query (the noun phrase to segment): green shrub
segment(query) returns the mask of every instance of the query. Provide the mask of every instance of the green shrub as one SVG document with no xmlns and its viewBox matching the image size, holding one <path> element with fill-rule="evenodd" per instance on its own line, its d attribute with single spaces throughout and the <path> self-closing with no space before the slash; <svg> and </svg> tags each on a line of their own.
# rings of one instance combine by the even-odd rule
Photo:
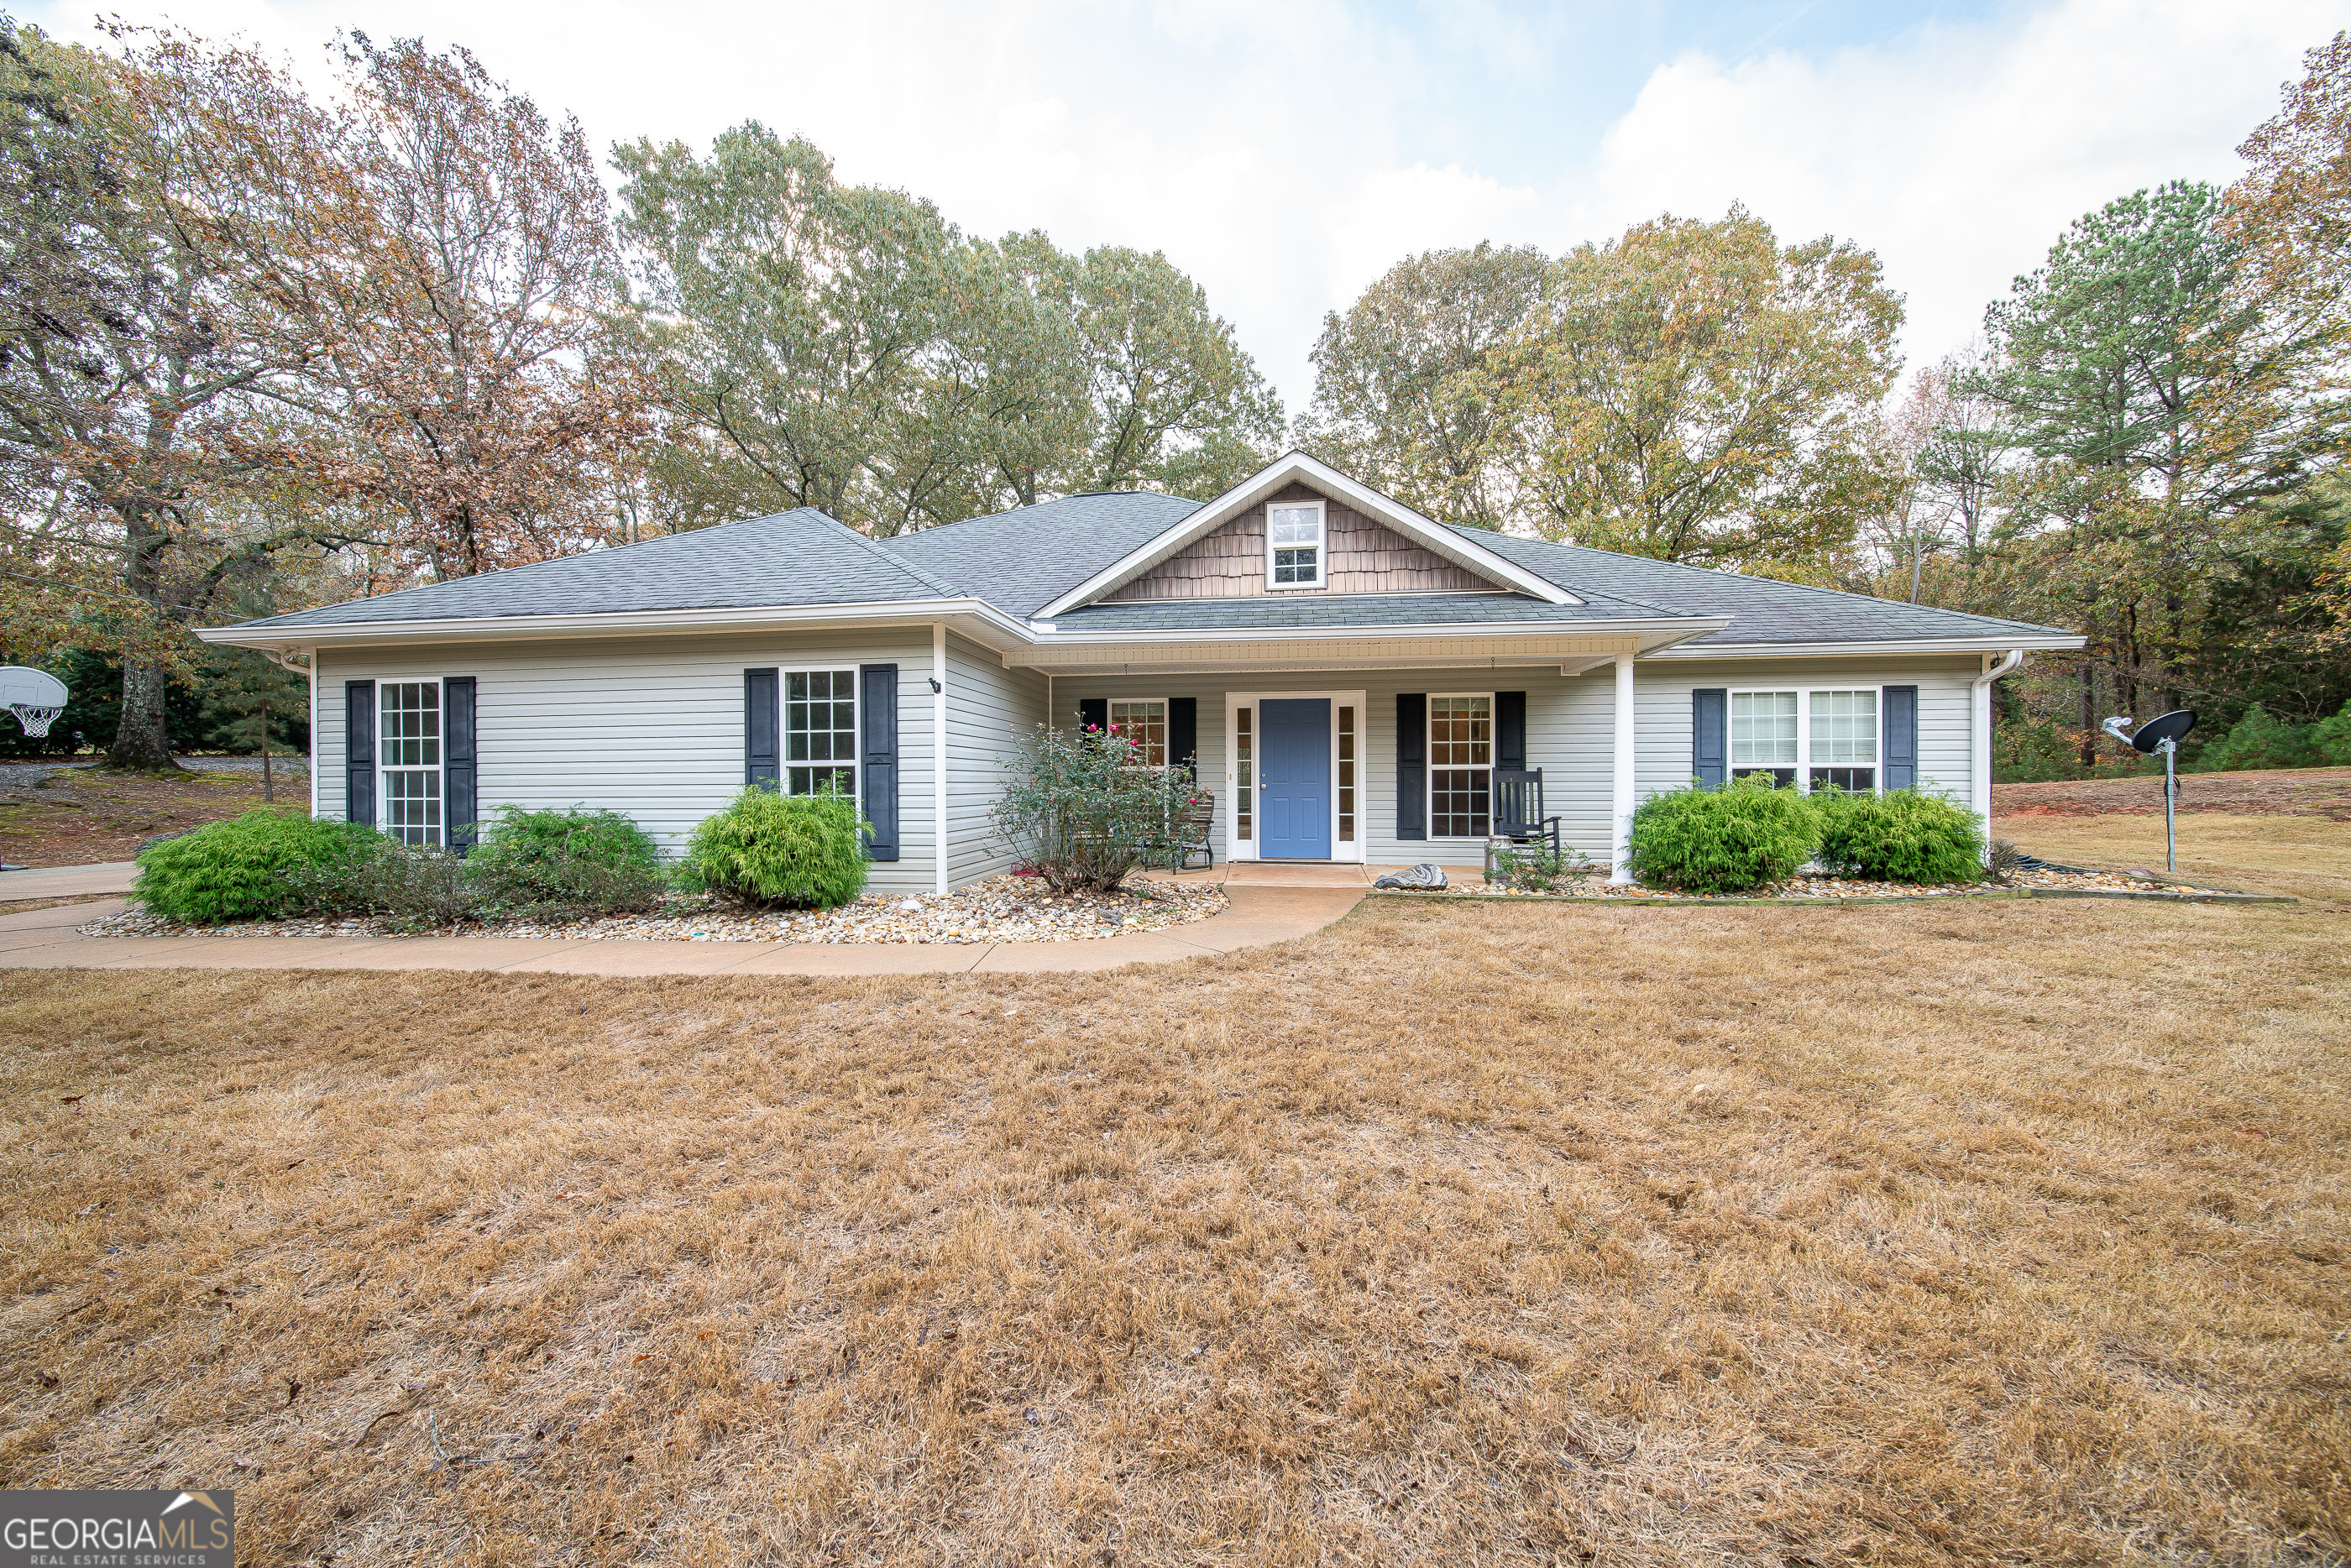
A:
<svg viewBox="0 0 2351 1568">
<path fill-rule="evenodd" d="M 2320 721 L 2312 727 L 2312 741 L 2316 758 L 2315 766 L 2351 766 L 2351 701 L 2346 701 L 2343 708 L 2331 717 Z"/>
<path fill-rule="evenodd" d="M 270 917 L 302 906 L 307 880 L 340 881 L 379 853 L 386 842 L 367 827 L 264 810 L 214 824 L 141 850 L 133 895 L 149 912 L 183 922 L 205 924 Z"/>
<path fill-rule="evenodd" d="M 1070 732 L 1040 725 L 1026 740 L 991 815 L 998 840 L 1040 875 L 1055 892 L 1115 892 L 1130 872 L 1160 849 L 1175 822 L 1192 805 L 1198 792 L 1187 770 L 1138 765 L 1134 744 L 1114 728 Z"/>
<path fill-rule="evenodd" d="M 2195 761 L 2196 771 L 2206 772 L 2314 767 L 2326 764 L 2320 753 L 2315 733 L 2320 725 L 2297 725 L 2277 718 L 2256 702 L 2227 733 L 2203 745 Z"/>
<path fill-rule="evenodd" d="M 1556 857 L 1547 841 L 1492 848 L 1485 877 L 1488 885 L 1531 892 L 1551 893 L 1564 891 L 1575 882 L 1597 874 L 1598 867 L 1582 850 L 1566 845 Z"/>
<path fill-rule="evenodd" d="M 1953 800 L 1908 789 L 1877 794 L 1820 790 L 1813 797 L 1820 835 L 1818 859 L 1823 867 L 1838 874 L 1881 881 L 1935 884 L 1977 881 L 1984 875 L 1985 836 L 1976 814 Z"/>
<path fill-rule="evenodd" d="M 2351 702 L 2333 715 L 2304 726 L 2276 718 L 2259 704 L 2253 705 L 2229 732 L 2206 742 L 2190 760 L 2183 756 L 2181 769 L 2203 772 L 2351 766 Z"/>
<path fill-rule="evenodd" d="M 1789 877 L 1812 856 L 1818 840 L 1817 816 L 1809 802 L 1792 786 L 1775 788 L 1769 774 L 1754 774 L 1719 788 L 1693 788 L 1653 795 L 1635 808 L 1628 869 L 1639 882 L 1689 892 L 1730 894 Z"/>
<path fill-rule="evenodd" d="M 468 859 L 467 867 L 502 913 L 567 917 L 641 911 L 655 906 L 665 888 L 655 841 L 627 816 L 607 810 L 526 810 L 508 804 L 500 807 L 485 841 Z"/>
<path fill-rule="evenodd" d="M 852 901 L 863 892 L 868 870 L 853 800 L 843 795 L 786 796 L 755 786 L 744 789 L 726 808 L 696 826 L 679 871 L 684 883 L 750 903 L 805 908 L 831 908 Z"/>
<path fill-rule="evenodd" d="M 472 869 L 467 861 L 437 846 L 413 847 L 386 837 L 381 851 L 355 866 L 331 898 L 314 893 L 312 908 L 322 912 L 328 908 L 375 915 L 396 929 L 413 931 L 443 929 L 479 919 L 491 911 L 492 890 L 486 878 Z"/>
</svg>

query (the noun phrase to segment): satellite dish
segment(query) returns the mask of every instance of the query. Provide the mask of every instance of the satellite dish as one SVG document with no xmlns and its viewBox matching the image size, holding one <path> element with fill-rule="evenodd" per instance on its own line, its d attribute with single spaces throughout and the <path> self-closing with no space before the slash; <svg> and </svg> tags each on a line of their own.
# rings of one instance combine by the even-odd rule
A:
<svg viewBox="0 0 2351 1568">
<path fill-rule="evenodd" d="M 2131 745 L 2143 753 L 2154 753 L 2165 740 L 2176 742 L 2190 732 L 2197 721 L 2193 711 L 2183 710 L 2168 712 L 2142 724 L 2130 738 Z"/>
<path fill-rule="evenodd" d="M 0 666 L 0 705 L 15 715 L 26 736 L 46 737 L 50 724 L 61 714 L 68 698 L 68 689 L 61 680 L 47 672 L 29 667 Z"/>
</svg>

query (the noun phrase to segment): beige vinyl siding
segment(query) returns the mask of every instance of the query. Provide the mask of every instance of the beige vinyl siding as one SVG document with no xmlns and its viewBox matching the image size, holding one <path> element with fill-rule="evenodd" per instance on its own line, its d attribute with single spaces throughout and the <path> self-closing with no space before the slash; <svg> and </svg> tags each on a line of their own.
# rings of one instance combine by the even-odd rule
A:
<svg viewBox="0 0 2351 1568">
<path fill-rule="evenodd" d="M 1053 683 L 1056 724 L 1076 726 L 1081 699 L 1194 697 L 1198 703 L 1199 777 L 1216 797 L 1214 841 L 1219 864 L 1229 858 L 1234 780 L 1228 746 L 1228 694 L 1363 690 L 1366 694 L 1359 812 L 1367 859 L 1377 866 L 1429 861 L 1447 866 L 1482 866 L 1482 839 L 1395 839 L 1397 695 L 1520 691 L 1527 692 L 1529 766 L 1543 768 L 1547 812 L 1561 815 L 1563 837 L 1596 858 L 1606 858 L 1613 689 L 1607 670 L 1564 678 L 1552 665 L 1514 669 L 1297 672 L 1260 675 L 1161 675 L 1061 677 Z"/>
<path fill-rule="evenodd" d="M 1919 788 L 1968 800 L 1971 753 L 1970 686 L 1981 669 L 1979 659 L 1969 657 L 1845 659 L 1830 658 L 1706 661 L 1660 660 L 1635 663 L 1637 730 L 1636 798 L 1689 784 L 1692 763 L 1693 689 L 1820 690 L 1891 685 L 1917 685 Z"/>
<path fill-rule="evenodd" d="M 948 690 L 949 870 L 951 886 L 961 886 L 1010 870 L 1016 857 L 993 840 L 990 813 L 1002 783 L 1015 765 L 1019 740 L 1047 720 L 1048 679 L 1031 669 L 1007 669 L 998 655 L 951 633 L 947 639 Z"/>
<path fill-rule="evenodd" d="M 1419 592 L 1493 592 L 1499 586 L 1435 554 L 1390 529 L 1303 485 L 1292 485 L 1270 502 L 1325 501 L 1325 587 L 1279 590 L 1281 597 Z M 1260 596 L 1274 592 L 1267 585 L 1266 505 L 1259 504 L 1206 535 L 1141 576 L 1103 597 L 1103 603 Z"/>
<path fill-rule="evenodd" d="M 924 626 L 847 632 L 495 643 L 381 649 L 322 649 L 319 655 L 319 701 L 314 720 L 320 815 L 336 819 L 343 815 L 345 683 L 471 675 L 477 680 L 479 809 L 486 824 L 500 804 L 554 809 L 578 805 L 620 811 L 634 819 L 674 856 L 694 826 L 740 791 L 744 782 L 744 670 L 748 668 L 839 669 L 889 662 L 899 666 L 900 859 L 872 867 L 872 885 L 882 890 L 927 890 L 933 884 L 933 762 L 930 628 Z"/>
</svg>

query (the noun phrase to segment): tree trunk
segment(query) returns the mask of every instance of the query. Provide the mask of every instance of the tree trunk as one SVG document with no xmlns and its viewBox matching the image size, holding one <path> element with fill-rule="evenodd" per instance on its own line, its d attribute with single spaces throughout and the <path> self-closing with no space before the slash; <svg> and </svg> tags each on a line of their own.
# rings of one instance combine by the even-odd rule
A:
<svg viewBox="0 0 2351 1568">
<path fill-rule="evenodd" d="M 177 768 L 168 743 L 165 715 L 166 677 L 162 666 L 125 659 L 122 668 L 121 701 L 117 732 L 108 753 L 109 766 L 146 771 L 170 771 Z"/>
<path fill-rule="evenodd" d="M 266 696 L 259 709 L 259 729 L 266 804 L 275 804 L 273 766 L 268 731 L 269 712 Z"/>
</svg>

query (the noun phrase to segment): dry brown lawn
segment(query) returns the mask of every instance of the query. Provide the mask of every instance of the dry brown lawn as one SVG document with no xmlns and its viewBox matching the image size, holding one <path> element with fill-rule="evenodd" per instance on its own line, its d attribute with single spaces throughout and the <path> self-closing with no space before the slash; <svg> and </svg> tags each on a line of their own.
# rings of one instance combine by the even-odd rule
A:
<svg viewBox="0 0 2351 1568">
<path fill-rule="evenodd" d="M 2351 907 L 2351 823 L 2303 815 L 2238 815 L 2199 812 L 2177 815 L 2180 875 L 2241 890 L 2281 893 L 2337 907 Z M 2046 859 L 2105 868 L 2165 870 L 2165 823 L 2159 812 L 2154 815 L 2039 815 L 1996 817 L 1992 832 Z"/>
<path fill-rule="evenodd" d="M 117 772 L 92 765 L 79 765 L 48 775 L 40 785 L 0 793 L 0 860 L 37 867 L 131 859 L 142 841 L 233 816 L 264 805 L 264 784 L 258 773 L 193 773 L 167 776 Z M 279 766 L 275 780 L 277 806 L 299 809 L 308 800 L 308 773 Z"/>
<path fill-rule="evenodd" d="M 2351 820 L 2351 768 L 2335 768 L 2181 774 L 2177 809 L 2190 812 L 2214 811 L 2246 815 L 2272 814 L 2325 816 L 2339 821 Z M 1994 815 L 2137 813 L 2161 815 L 2164 803 L 2160 773 L 2099 779 L 1995 784 Z"/>
<path fill-rule="evenodd" d="M 234 1485 L 251 1563 L 2314 1563 L 2351 1552 L 2351 1067 L 2345 1055 L 2351 954 L 2334 910 L 2026 902 L 1813 910 L 1383 906 L 1283 948 L 1100 977 L 629 981 L 418 973 L 17 972 L 0 975 L 0 1043 L 10 1087 L 0 1281 L 0 1484 Z"/>
</svg>

